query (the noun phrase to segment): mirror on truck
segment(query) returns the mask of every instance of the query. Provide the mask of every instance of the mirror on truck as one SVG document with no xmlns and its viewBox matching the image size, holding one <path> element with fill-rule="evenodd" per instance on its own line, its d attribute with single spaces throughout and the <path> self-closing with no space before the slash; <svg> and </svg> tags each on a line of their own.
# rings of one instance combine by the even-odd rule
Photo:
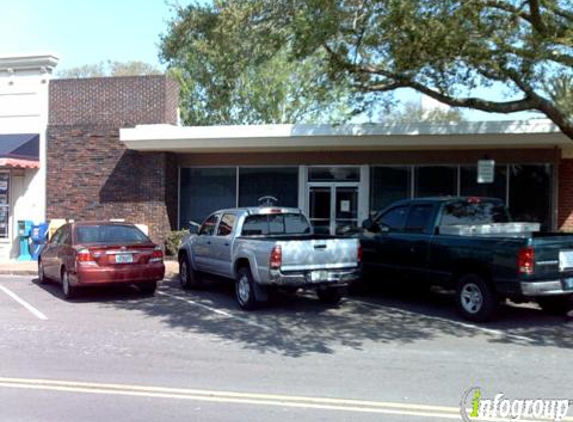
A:
<svg viewBox="0 0 573 422">
<path fill-rule="evenodd" d="M 372 233 L 388 233 L 391 229 L 386 225 L 382 223 L 377 223 L 374 219 L 370 218 L 368 218 L 362 223 L 362 227 L 363 229 Z"/>
<path fill-rule="evenodd" d="M 189 229 L 189 233 L 193 235 L 198 234 L 201 225 L 193 221 L 189 221 L 189 225 L 190 225 Z"/>
</svg>

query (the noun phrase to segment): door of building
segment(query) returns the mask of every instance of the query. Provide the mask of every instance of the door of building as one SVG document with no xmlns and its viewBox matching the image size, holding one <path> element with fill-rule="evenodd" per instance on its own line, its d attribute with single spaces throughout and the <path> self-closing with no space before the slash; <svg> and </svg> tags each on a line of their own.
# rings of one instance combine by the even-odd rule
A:
<svg viewBox="0 0 573 422">
<path fill-rule="evenodd" d="M 315 233 L 322 234 L 344 234 L 358 227 L 359 183 L 349 183 L 333 182 L 329 183 L 321 182 L 319 183 L 309 183 L 308 188 L 308 203 L 309 217 L 313 226 Z"/>
</svg>

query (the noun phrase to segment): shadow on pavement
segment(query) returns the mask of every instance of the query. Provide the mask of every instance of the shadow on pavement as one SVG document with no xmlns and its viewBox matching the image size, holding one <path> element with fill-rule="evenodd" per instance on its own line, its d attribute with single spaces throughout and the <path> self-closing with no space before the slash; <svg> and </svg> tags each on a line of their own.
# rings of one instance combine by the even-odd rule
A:
<svg viewBox="0 0 573 422">
<path fill-rule="evenodd" d="M 204 289 L 195 291 L 183 291 L 176 281 L 163 281 L 155 297 L 146 297 L 134 287 L 99 288 L 85 291 L 71 303 L 91 302 L 110 308 L 137 311 L 158 319 L 172 328 L 200 334 L 207 334 L 264 353 L 276 353 L 292 357 L 299 357 L 310 353 L 331 354 L 339 346 L 360 350 L 367 349 L 370 342 L 404 345 L 442 337 L 472 338 L 478 336 L 492 343 L 573 348 L 573 323 L 561 318 L 546 315 L 534 306 L 503 305 L 497 322 L 477 325 L 462 320 L 456 313 L 452 296 L 444 292 L 434 291 L 418 292 L 408 288 L 392 289 L 351 296 L 337 306 L 323 305 L 312 293 L 293 295 L 274 294 L 270 302 L 254 312 L 242 312 L 235 303 L 232 283 L 221 281 L 210 281 Z M 56 297 L 62 298 L 60 285 L 53 283 L 39 286 Z"/>
</svg>

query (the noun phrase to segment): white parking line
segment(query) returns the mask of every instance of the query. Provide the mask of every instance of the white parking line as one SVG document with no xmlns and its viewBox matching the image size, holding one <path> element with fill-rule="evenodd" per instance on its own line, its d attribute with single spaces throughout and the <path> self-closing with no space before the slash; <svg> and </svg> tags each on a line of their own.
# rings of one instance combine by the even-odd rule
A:
<svg viewBox="0 0 573 422">
<path fill-rule="evenodd" d="M 3 286 L 0 285 L 0 290 L 4 291 L 5 293 L 25 308 L 38 318 L 41 320 L 46 320 L 48 319 L 44 314 L 28 303 L 22 299 L 13 292 L 7 288 Z"/>
<path fill-rule="evenodd" d="M 271 328 L 265 325 L 263 325 L 245 318 L 239 317 L 228 312 L 208 306 L 198 302 L 179 296 L 171 294 L 161 291 L 157 291 L 157 294 L 170 297 L 187 303 L 191 305 L 197 306 L 210 311 L 216 314 L 229 318 L 235 319 L 243 322 L 249 325 L 255 326 L 267 330 L 271 330 Z"/>
<path fill-rule="evenodd" d="M 450 324 L 457 325 L 466 328 L 475 330 L 502 337 L 505 337 L 529 343 L 535 343 L 535 340 L 531 338 L 519 335 L 506 333 L 500 330 L 483 327 L 441 317 L 428 315 L 424 315 L 424 317 L 442 322 L 446 322 Z M 397 309 L 391 306 L 374 303 L 358 299 L 352 299 L 348 298 L 347 300 L 359 303 L 368 306 L 381 309 Z M 399 309 L 402 312 L 406 312 L 410 314 L 417 314 L 417 313 L 403 309 Z"/>
</svg>

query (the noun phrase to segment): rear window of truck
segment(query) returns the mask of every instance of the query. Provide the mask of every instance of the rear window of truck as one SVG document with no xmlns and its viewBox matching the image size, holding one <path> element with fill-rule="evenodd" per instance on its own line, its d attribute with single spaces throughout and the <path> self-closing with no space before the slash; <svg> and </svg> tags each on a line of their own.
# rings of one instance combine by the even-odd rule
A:
<svg viewBox="0 0 573 422">
<path fill-rule="evenodd" d="M 284 214 L 275 214 L 255 215 L 247 217 L 244 222 L 241 234 L 243 236 L 270 235 L 282 235 L 309 234 L 311 230 L 308 220 L 301 214 L 286 213 Z"/>
<path fill-rule="evenodd" d="M 455 225 L 473 225 L 510 222 L 510 216 L 502 201 L 498 201 L 473 199 L 467 199 L 449 203 L 445 205 L 441 223 L 442 226 Z"/>
</svg>

